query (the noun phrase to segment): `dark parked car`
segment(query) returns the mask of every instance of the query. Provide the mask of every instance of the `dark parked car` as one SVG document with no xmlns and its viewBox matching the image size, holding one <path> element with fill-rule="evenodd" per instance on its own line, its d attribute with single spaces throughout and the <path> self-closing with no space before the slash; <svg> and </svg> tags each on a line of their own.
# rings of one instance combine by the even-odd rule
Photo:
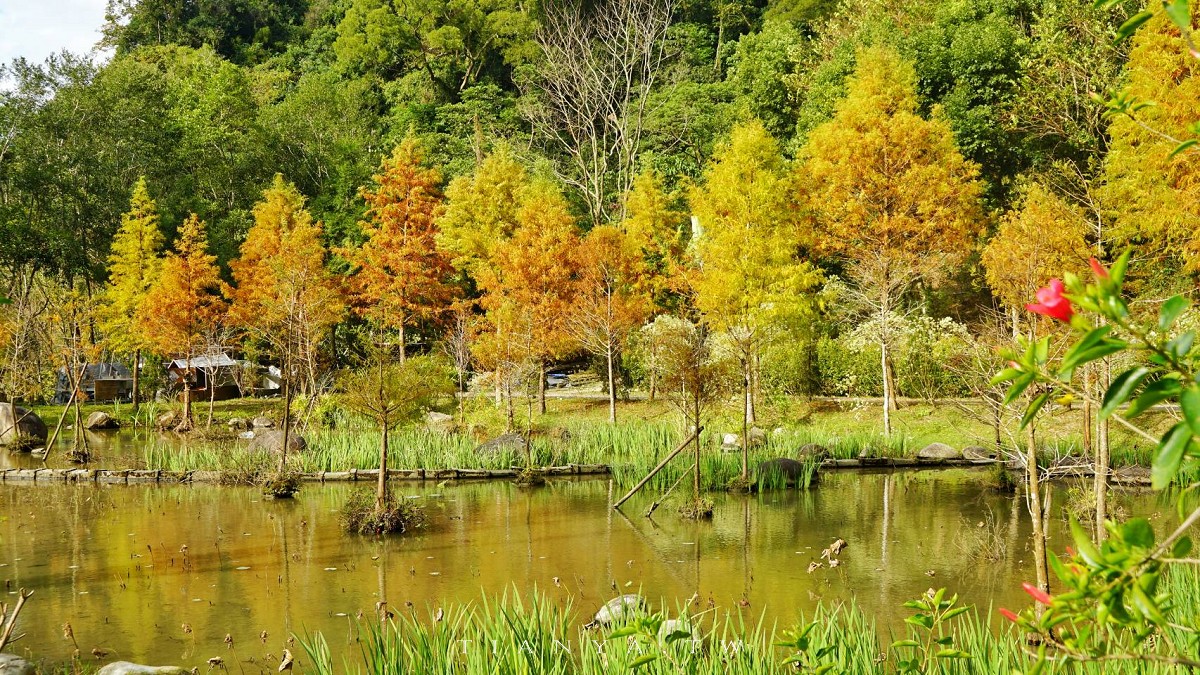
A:
<svg viewBox="0 0 1200 675">
<path fill-rule="evenodd" d="M 569 377 L 564 373 L 549 373 L 546 378 L 546 384 L 547 388 L 565 388 L 570 386 Z"/>
</svg>

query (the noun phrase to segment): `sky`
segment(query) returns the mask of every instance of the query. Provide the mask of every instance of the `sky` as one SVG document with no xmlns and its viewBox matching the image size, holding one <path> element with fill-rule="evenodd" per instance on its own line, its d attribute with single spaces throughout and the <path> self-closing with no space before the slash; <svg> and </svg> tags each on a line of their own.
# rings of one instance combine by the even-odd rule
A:
<svg viewBox="0 0 1200 675">
<path fill-rule="evenodd" d="M 24 57 L 32 61 L 41 62 L 48 56 L 64 49 L 77 53 L 89 53 L 100 38 L 100 29 L 104 21 L 106 0 L 0 0 L 0 63 L 6 64 L 18 57 Z"/>
</svg>

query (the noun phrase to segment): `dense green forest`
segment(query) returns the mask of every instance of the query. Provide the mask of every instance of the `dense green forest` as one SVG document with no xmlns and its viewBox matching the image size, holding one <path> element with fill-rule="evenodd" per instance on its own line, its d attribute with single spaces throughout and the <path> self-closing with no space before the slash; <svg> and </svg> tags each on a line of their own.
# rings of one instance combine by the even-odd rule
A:
<svg viewBox="0 0 1200 675">
<path fill-rule="evenodd" d="M 633 314 L 641 324 L 662 313 L 697 319 L 728 336 L 758 387 L 793 393 L 956 395 L 975 393 L 962 377 L 980 340 L 994 346 L 1030 320 L 1015 315 L 1048 278 L 1137 246 L 1132 287 L 1148 302 L 1192 287 L 1200 234 L 1200 170 L 1193 152 L 1171 154 L 1200 118 L 1200 67 L 1174 23 L 1159 13 L 1123 42 L 1113 34 L 1142 8 L 1131 1 L 1098 7 L 1073 0 L 695 0 L 520 3 L 512 0 L 111 0 L 103 43 L 114 55 L 102 64 L 67 52 L 42 63 L 7 64 L 0 100 L 0 262 L 5 288 L 6 389 L 34 398 L 45 379 L 27 364 L 55 367 L 62 330 L 47 316 L 87 316 L 114 303 L 114 236 L 138 211 L 137 181 L 163 243 L 175 240 L 190 213 L 199 217 L 224 290 L 265 283 L 245 260 L 272 194 L 290 204 L 275 226 L 289 232 L 293 210 L 316 224 L 319 258 L 353 311 L 318 320 L 303 359 L 326 368 L 346 364 L 354 325 L 397 327 L 410 345 L 444 336 L 455 298 L 500 326 L 501 304 L 529 306 L 536 279 L 518 294 L 504 265 L 574 282 L 588 277 L 586 260 L 567 264 L 569 250 L 605 260 L 604 232 L 637 237 L 639 271 L 623 279 L 649 300 Z M 389 179 L 420 186 L 436 198 L 428 207 L 432 239 L 445 258 L 406 259 L 445 293 L 380 314 L 390 291 L 367 278 L 371 268 L 403 269 L 378 258 L 387 207 L 370 199 L 386 192 Z M 585 353 L 628 352 L 616 370 L 644 379 L 646 334 L 617 335 L 593 350 L 581 327 L 573 340 L 534 335 L 540 364 Z M 121 351 L 193 352 L 193 345 L 121 344 L 119 324 L 84 320 L 66 339 Z M 243 327 L 265 299 L 234 298 L 231 325 Z M 264 329 L 252 340 L 267 352 L 295 352 L 300 343 L 274 344 Z M 500 362 L 501 346 L 479 344 L 476 368 Z M 567 313 L 543 301 L 542 324 Z M 487 238 L 514 242 L 508 254 L 493 252 Z M 502 195 L 508 180 L 522 183 L 520 198 Z M 562 256 L 532 264 L 530 251 Z"/>
</svg>

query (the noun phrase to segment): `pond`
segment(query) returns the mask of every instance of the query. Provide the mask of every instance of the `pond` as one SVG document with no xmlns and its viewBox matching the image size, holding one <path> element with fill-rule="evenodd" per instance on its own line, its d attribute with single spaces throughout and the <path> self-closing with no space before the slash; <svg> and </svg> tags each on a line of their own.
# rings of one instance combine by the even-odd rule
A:
<svg viewBox="0 0 1200 675">
<path fill-rule="evenodd" d="M 288 635 L 322 631 L 335 651 L 335 662 L 355 653 L 356 615 L 372 616 L 382 596 L 394 611 L 432 612 L 446 603 L 479 601 L 481 594 L 539 590 L 557 602 L 572 601 L 580 618 L 617 593 L 638 591 L 671 610 L 696 594 L 697 605 L 788 625 L 820 603 L 854 602 L 885 626 L 898 627 L 904 612 L 900 604 L 932 587 L 948 587 L 979 607 L 1027 605 L 1019 583 L 1029 579 L 1028 520 L 1023 501 L 982 488 L 981 473 L 961 469 L 900 472 L 831 472 L 815 490 L 717 496 L 713 522 L 682 522 L 667 504 L 649 520 L 642 515 L 654 495 L 637 496 L 619 513 L 607 508 L 616 491 L 607 480 L 561 480 L 533 490 L 504 483 L 397 485 L 399 491 L 427 506 L 429 526 L 417 535 L 376 539 L 342 534 L 336 511 L 355 485 L 307 485 L 296 500 L 269 501 L 251 489 L 196 485 L 0 485 L 0 576 L 11 596 L 19 586 L 37 591 L 20 617 L 27 636 L 15 650 L 51 660 L 68 660 L 75 646 L 63 636 L 68 622 L 85 658 L 95 647 L 118 659 L 192 666 L 218 655 L 247 672 L 272 672 Z M 1152 494 L 1126 493 L 1117 498 L 1129 512 L 1152 516 L 1159 532 L 1173 516 L 1171 504 Z M 848 543 L 837 568 L 806 569 L 839 536 Z M 1064 547 L 1062 518 L 1055 517 L 1053 549 Z M 1060 513 L 1069 486 L 1055 486 L 1055 513 Z"/>
</svg>

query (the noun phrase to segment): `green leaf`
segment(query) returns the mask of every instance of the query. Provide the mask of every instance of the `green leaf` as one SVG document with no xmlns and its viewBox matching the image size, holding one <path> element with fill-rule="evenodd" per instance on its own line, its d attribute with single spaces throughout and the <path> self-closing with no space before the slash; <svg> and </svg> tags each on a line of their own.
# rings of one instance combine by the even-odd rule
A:
<svg viewBox="0 0 1200 675">
<path fill-rule="evenodd" d="M 1134 391 L 1150 373 L 1149 369 L 1141 366 L 1128 370 L 1116 377 L 1110 385 L 1104 396 L 1102 406 L 1099 413 L 1101 420 L 1107 418 L 1115 411 L 1117 407 L 1124 403 Z"/>
<path fill-rule="evenodd" d="M 1161 307 L 1158 320 L 1158 329 L 1162 332 L 1167 332 L 1181 313 L 1188 307 L 1188 302 L 1183 296 L 1177 295 L 1166 300 Z"/>
<path fill-rule="evenodd" d="M 1165 620 L 1157 605 L 1137 584 L 1132 585 L 1132 593 L 1135 607 L 1148 619 L 1158 624 L 1164 624 Z"/>
<path fill-rule="evenodd" d="M 1171 550 L 1172 557 L 1179 558 L 1184 558 L 1191 550 L 1193 544 L 1189 536 L 1183 536 L 1174 543 Z"/>
<path fill-rule="evenodd" d="M 1049 392 L 1040 395 L 1031 402 L 1021 420 L 1020 427 L 1022 429 L 1026 428 L 1033 420 L 1045 404 L 1049 398 Z"/>
<path fill-rule="evenodd" d="M 996 374 L 990 381 L 991 385 L 995 386 L 1014 379 L 1020 376 L 1024 372 L 1018 369 L 1009 367 Z"/>
<path fill-rule="evenodd" d="M 638 631 L 634 626 L 630 625 L 616 629 L 608 635 L 608 639 L 616 639 L 633 635 Z"/>
<path fill-rule="evenodd" d="M 1193 384 L 1184 389 L 1180 395 L 1179 403 L 1184 420 L 1189 426 L 1193 434 L 1200 434 L 1200 386 Z"/>
<path fill-rule="evenodd" d="M 1197 146 L 1200 145 L 1200 139 L 1188 139 L 1178 144 L 1168 156 L 1168 159 L 1173 158 L 1177 155 Z"/>
<path fill-rule="evenodd" d="M 1110 278 L 1118 285 L 1122 284 L 1130 258 L 1132 254 L 1132 247 L 1125 250 L 1122 254 L 1114 263 L 1110 269 Z"/>
<path fill-rule="evenodd" d="M 1145 549 L 1153 548 L 1154 542 L 1154 533 L 1148 521 L 1144 518 L 1134 518 L 1123 524 L 1120 529 L 1121 537 L 1127 544 Z"/>
<path fill-rule="evenodd" d="M 1059 378 L 1065 381 L 1070 379 L 1074 367 L 1098 360 L 1127 348 L 1128 344 L 1122 341 L 1109 340 L 1076 354 L 1069 363 L 1065 357 L 1059 371 Z"/>
<path fill-rule="evenodd" d="M 905 647 L 918 648 L 922 645 L 920 643 L 914 640 L 910 639 L 906 639 L 897 641 L 892 644 L 892 648 L 898 648 Z"/>
<path fill-rule="evenodd" d="M 1089 535 L 1085 532 L 1076 519 L 1071 518 L 1070 525 L 1072 536 L 1076 549 L 1089 567 L 1099 567 L 1103 566 L 1103 561 L 1098 551 L 1093 544 Z"/>
<path fill-rule="evenodd" d="M 1047 336 L 1036 341 L 1033 346 L 1034 348 L 1033 353 L 1034 359 L 1037 364 L 1044 364 L 1047 362 L 1049 355 L 1049 337 Z"/>
<path fill-rule="evenodd" d="M 1166 350 L 1171 354 L 1177 358 L 1184 358 L 1190 351 L 1196 335 L 1195 331 L 1186 331 L 1172 339 L 1166 346 Z"/>
<path fill-rule="evenodd" d="M 947 621 L 966 612 L 971 608 L 968 607 L 960 607 L 951 610 L 945 613 L 942 618 L 943 621 Z"/>
<path fill-rule="evenodd" d="M 1168 486 L 1177 473 L 1183 457 L 1184 452 L 1192 437 L 1191 428 L 1186 424 L 1182 422 L 1172 427 L 1163 437 L 1152 465 L 1152 487 L 1157 490 Z"/>
<path fill-rule="evenodd" d="M 1161 402 L 1179 394 L 1181 386 L 1179 380 L 1172 377 L 1165 377 L 1148 385 L 1134 401 L 1126 411 L 1124 416 L 1128 419 L 1132 419 Z"/>
<path fill-rule="evenodd" d="M 1035 373 L 1025 373 L 1020 377 L 1014 380 L 1006 394 L 1003 403 L 1005 405 L 1009 405 L 1019 398 L 1034 380 L 1036 376 Z"/>
<path fill-rule="evenodd" d="M 1164 9 L 1166 14 L 1181 31 L 1188 32 L 1191 30 L 1191 19 L 1187 0 L 1164 0 Z"/>
<path fill-rule="evenodd" d="M 650 654 L 645 654 L 634 660 L 630 665 L 630 670 L 635 670 L 656 660 L 658 656 Z"/>
<path fill-rule="evenodd" d="M 955 649 L 945 649 L 938 651 L 935 655 L 935 657 L 941 659 L 968 659 L 973 657 L 969 653 Z"/>
<path fill-rule="evenodd" d="M 1153 16 L 1153 11 L 1146 10 L 1136 14 L 1125 22 L 1117 29 L 1114 42 L 1120 42 L 1126 39 L 1134 33 L 1143 24 Z"/>
</svg>

